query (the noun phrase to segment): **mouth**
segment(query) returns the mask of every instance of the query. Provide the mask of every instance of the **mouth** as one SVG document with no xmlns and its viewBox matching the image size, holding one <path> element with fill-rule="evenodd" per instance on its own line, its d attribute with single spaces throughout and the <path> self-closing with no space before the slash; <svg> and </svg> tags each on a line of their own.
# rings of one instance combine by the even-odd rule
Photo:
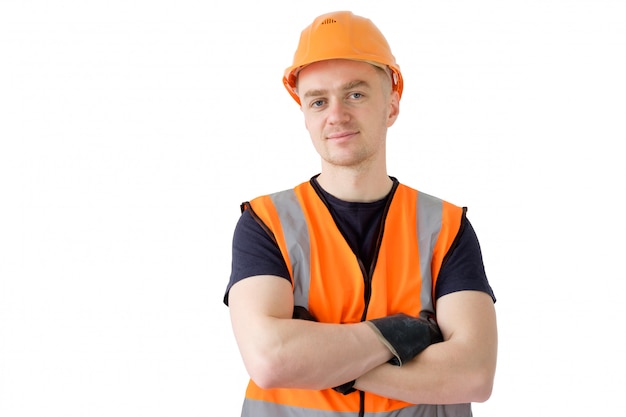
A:
<svg viewBox="0 0 626 417">
<path fill-rule="evenodd" d="M 329 140 L 346 140 L 351 138 L 359 133 L 358 131 L 342 131 L 340 132 L 333 132 L 326 135 L 326 139 Z"/>
</svg>

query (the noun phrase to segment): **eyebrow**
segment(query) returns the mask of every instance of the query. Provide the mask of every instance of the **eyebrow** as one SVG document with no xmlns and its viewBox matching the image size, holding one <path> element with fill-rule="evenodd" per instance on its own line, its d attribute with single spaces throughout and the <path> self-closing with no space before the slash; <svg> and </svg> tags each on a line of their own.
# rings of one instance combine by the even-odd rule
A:
<svg viewBox="0 0 626 417">
<path fill-rule="evenodd" d="M 355 80 L 347 83 L 342 86 L 340 90 L 347 91 L 356 88 L 366 86 L 364 87 L 369 87 L 369 85 L 366 81 L 360 80 Z M 303 96 L 303 98 L 317 97 L 325 95 L 328 93 L 328 89 L 313 89 L 315 90 L 310 90 L 306 92 Z"/>
</svg>

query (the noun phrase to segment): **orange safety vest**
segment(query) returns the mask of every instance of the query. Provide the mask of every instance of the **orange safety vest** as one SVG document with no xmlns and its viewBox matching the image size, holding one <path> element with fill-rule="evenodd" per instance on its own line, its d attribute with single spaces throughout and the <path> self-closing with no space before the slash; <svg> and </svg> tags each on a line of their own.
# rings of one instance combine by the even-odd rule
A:
<svg viewBox="0 0 626 417">
<path fill-rule="evenodd" d="M 443 260 L 459 231 L 464 209 L 396 182 L 384 214 L 384 232 L 379 238 L 374 271 L 368 271 L 356 257 L 336 225 L 328 209 L 309 181 L 292 189 L 260 197 L 244 204 L 273 234 L 291 275 L 294 292 L 295 305 L 306 307 L 319 322 L 334 323 L 353 323 L 383 317 L 402 312 L 414 316 L 435 314 L 434 289 Z M 329 417 L 344 413 L 359 413 L 365 415 L 408 417 L 421 416 L 471 416 L 470 404 L 450 405 L 415 405 L 369 393 L 355 392 L 344 396 L 331 388 L 323 390 L 285 389 L 261 389 L 250 379 L 241 417 Z"/>
</svg>

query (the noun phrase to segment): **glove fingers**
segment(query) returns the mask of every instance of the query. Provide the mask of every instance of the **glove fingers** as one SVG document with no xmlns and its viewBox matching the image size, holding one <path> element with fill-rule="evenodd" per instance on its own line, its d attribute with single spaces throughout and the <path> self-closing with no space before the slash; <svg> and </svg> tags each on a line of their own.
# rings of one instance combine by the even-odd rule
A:
<svg viewBox="0 0 626 417">
<path fill-rule="evenodd" d="M 300 306 L 294 306 L 294 308 L 292 316 L 293 319 L 299 319 L 313 321 L 317 321 L 315 317 L 304 307 Z"/>
<path fill-rule="evenodd" d="M 402 313 L 378 319 L 369 320 L 374 325 L 382 337 L 381 341 L 387 346 L 394 355 L 390 362 L 395 365 L 400 366 L 414 357 L 431 344 L 442 341 L 441 333 L 434 319 L 425 320 L 425 319 L 412 317 Z"/>
</svg>

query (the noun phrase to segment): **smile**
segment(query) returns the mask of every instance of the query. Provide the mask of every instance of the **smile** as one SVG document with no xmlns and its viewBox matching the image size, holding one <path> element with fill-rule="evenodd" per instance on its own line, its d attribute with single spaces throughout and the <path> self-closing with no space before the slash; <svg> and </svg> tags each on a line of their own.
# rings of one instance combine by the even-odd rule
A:
<svg viewBox="0 0 626 417">
<path fill-rule="evenodd" d="M 332 140 L 346 140 L 351 138 L 357 134 L 358 134 L 358 131 L 341 131 L 343 132 L 339 132 L 328 134 L 325 139 Z"/>
</svg>

